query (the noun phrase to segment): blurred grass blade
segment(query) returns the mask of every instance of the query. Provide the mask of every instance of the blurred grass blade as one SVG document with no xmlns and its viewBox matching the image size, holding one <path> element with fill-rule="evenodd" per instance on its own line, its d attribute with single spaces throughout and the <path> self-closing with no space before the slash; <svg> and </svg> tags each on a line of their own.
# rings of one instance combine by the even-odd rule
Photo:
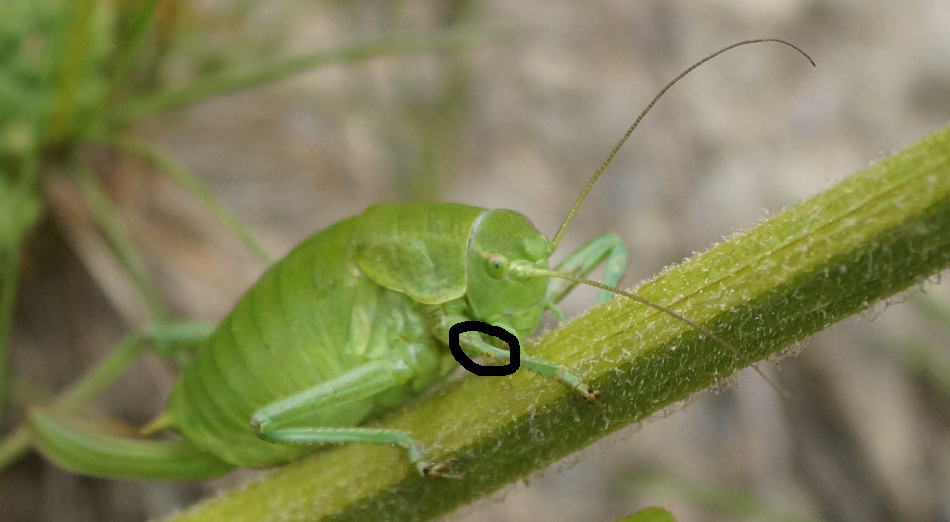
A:
<svg viewBox="0 0 950 522">
<path fill-rule="evenodd" d="M 170 157 L 162 153 L 158 149 L 143 141 L 130 137 L 115 137 L 96 141 L 102 144 L 142 158 L 157 168 L 176 184 L 193 194 L 252 251 L 262 260 L 269 265 L 273 263 L 273 259 L 249 230 L 232 214 L 230 210 L 215 197 L 208 187 L 189 171 L 177 163 Z"/>
<path fill-rule="evenodd" d="M 93 369 L 60 396 L 53 404 L 59 410 L 65 413 L 73 413 L 91 400 L 103 390 L 128 368 L 130 364 L 136 360 L 142 351 L 144 337 L 138 333 L 127 337 L 121 341 L 116 349 Z M 29 450 L 31 442 L 31 437 L 28 429 L 22 424 L 0 442 L 0 472 L 14 462 Z"/>
<path fill-rule="evenodd" d="M 74 168 L 74 176 L 93 215 L 114 253 L 134 283 L 139 293 L 145 302 L 152 320 L 158 323 L 164 323 L 168 317 L 156 286 L 149 275 L 144 261 L 133 243 L 116 207 L 106 194 L 97 177 L 87 166 L 77 163 Z"/>
<path fill-rule="evenodd" d="M 69 132 L 76 105 L 77 90 L 79 86 L 89 42 L 89 31 L 92 23 L 96 5 L 96 0 L 77 0 L 75 7 L 68 45 L 62 58 L 56 105 L 49 124 L 49 140 L 54 143 L 59 142 L 65 138 Z"/>
<path fill-rule="evenodd" d="M 110 98 L 114 98 L 120 90 L 132 67 L 139 45 L 154 14 L 157 0 L 146 0 L 138 7 L 139 11 L 136 15 L 128 39 L 122 46 L 121 50 L 118 52 L 111 79 Z"/>
<path fill-rule="evenodd" d="M 193 362 L 201 342 L 215 331 L 216 325 L 207 323 L 193 322 L 179 322 L 154 325 L 148 330 L 148 335 L 152 341 L 152 351 L 175 362 L 179 370 L 183 370 Z"/>
<path fill-rule="evenodd" d="M 420 51 L 456 48 L 487 40 L 499 32 L 465 27 L 450 29 L 429 34 L 393 36 L 371 43 L 356 44 L 336 49 L 321 51 L 304 56 L 217 73 L 197 80 L 178 89 L 160 92 L 130 101 L 120 107 L 114 115 L 116 121 L 121 122 L 160 112 L 284 78 L 329 64 L 348 63 L 383 56 L 412 53 Z"/>
<path fill-rule="evenodd" d="M 142 352 L 146 341 L 150 342 L 153 350 L 160 355 L 179 361 L 193 353 L 197 343 L 211 334 L 215 326 L 204 323 L 184 323 L 166 323 L 149 327 L 145 334 L 134 334 L 123 339 L 110 355 L 105 358 L 50 404 L 56 410 L 65 414 L 74 413 L 89 402 L 106 388 L 136 360 Z M 22 423 L 9 435 L 0 442 L 0 472 L 21 457 L 29 450 L 31 443 L 31 433 Z"/>
<path fill-rule="evenodd" d="M 240 490 L 218 496 L 171 518 L 176 522 L 356 520 L 429 520 L 450 512 L 545 467 L 611 433 L 651 415 L 843 319 L 950 266 L 950 126 L 906 150 L 874 166 L 665 272 L 636 289 L 642 297 L 669 307 L 729 340 L 739 353 L 729 350 L 668 316 L 628 299 L 616 298 L 549 333 L 527 348 L 529 353 L 567 366 L 604 393 L 593 405 L 579 401 L 558 384 L 521 370 L 508 377 L 470 377 L 373 425 L 410 432 L 427 448 L 431 459 L 449 461 L 462 480 L 432 480 L 419 477 L 400 449 L 352 445 L 331 449 L 290 464 Z"/>
<path fill-rule="evenodd" d="M 39 217 L 41 209 L 41 203 L 33 191 L 32 179 L 35 174 L 37 152 L 35 148 L 23 160 L 22 169 L 18 182 L 10 184 L 0 176 L 0 414 L 5 403 L 9 384 L 8 373 L 10 345 L 18 282 L 19 262 L 19 255 L 24 238 Z"/>
<path fill-rule="evenodd" d="M 5 401 L 8 384 L 9 345 L 15 301 L 18 273 L 18 249 L 12 246 L 0 250 L 0 264 L 0 303 L 0 414 Z"/>
</svg>

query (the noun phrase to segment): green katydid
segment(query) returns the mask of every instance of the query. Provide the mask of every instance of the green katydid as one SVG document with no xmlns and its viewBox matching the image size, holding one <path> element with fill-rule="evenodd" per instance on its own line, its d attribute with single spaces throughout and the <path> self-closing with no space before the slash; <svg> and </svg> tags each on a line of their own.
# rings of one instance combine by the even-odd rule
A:
<svg viewBox="0 0 950 522">
<path fill-rule="evenodd" d="M 618 294 L 648 305 L 685 323 L 733 351 L 733 347 L 713 333 L 669 309 L 616 288 L 626 268 L 627 248 L 618 236 L 609 232 L 588 242 L 552 270 L 547 266 L 580 205 L 620 148 L 661 96 L 686 74 L 725 51 L 746 44 L 773 41 L 788 45 L 812 61 L 802 50 L 782 40 L 762 39 L 739 42 L 705 57 L 668 83 L 641 113 L 583 189 L 553 239 L 547 239 L 521 214 L 508 210 L 490 210 L 457 204 L 377 205 L 315 234 L 270 268 L 242 298 L 212 334 L 201 341 L 194 358 L 177 381 L 165 412 L 147 429 L 174 428 L 183 438 L 173 441 L 138 440 L 100 434 L 35 407 L 28 415 L 38 450 L 59 465 L 83 474 L 139 479 L 192 480 L 214 477 L 237 467 L 267 467 L 293 460 L 326 444 L 357 443 L 400 446 L 421 474 L 437 478 L 448 469 L 448 464 L 428 461 L 420 444 L 408 433 L 362 426 L 444 378 L 457 365 L 448 348 L 451 327 L 464 321 L 480 321 L 509 332 L 519 341 L 519 351 L 548 309 L 561 316 L 556 304 L 579 283 L 600 288 L 598 303 Z M 556 381 L 591 402 L 600 394 L 565 367 L 521 353 L 521 368 Z M 457 340 L 465 353 L 507 363 L 511 355 L 502 343 L 477 331 L 465 331 Z M 604 284 L 584 278 L 600 264 L 606 264 Z"/>
</svg>

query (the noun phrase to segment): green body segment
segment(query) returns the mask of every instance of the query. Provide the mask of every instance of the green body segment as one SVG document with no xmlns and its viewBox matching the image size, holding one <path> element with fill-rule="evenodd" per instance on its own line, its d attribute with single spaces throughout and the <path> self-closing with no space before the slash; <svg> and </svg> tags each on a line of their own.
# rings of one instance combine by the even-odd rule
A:
<svg viewBox="0 0 950 522">
<path fill-rule="evenodd" d="M 438 304 L 463 297 L 467 287 L 466 264 L 470 234 L 480 215 L 488 213 L 485 209 L 455 204 L 431 205 L 377 205 L 369 207 L 359 216 L 347 256 L 368 277 L 380 285 L 406 294 L 419 303 Z"/>
</svg>

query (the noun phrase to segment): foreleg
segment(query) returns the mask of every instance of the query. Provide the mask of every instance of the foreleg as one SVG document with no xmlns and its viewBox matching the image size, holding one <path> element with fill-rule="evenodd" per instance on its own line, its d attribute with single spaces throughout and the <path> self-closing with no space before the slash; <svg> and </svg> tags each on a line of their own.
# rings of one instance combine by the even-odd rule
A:
<svg viewBox="0 0 950 522">
<path fill-rule="evenodd" d="M 573 274 L 578 276 L 585 277 L 603 263 L 605 263 L 605 272 L 604 283 L 609 286 L 616 287 L 625 272 L 628 259 L 628 249 L 620 237 L 613 233 L 606 233 L 591 240 L 572 253 L 555 268 L 556 271 Z M 559 303 L 578 283 L 560 279 L 551 279 L 549 283 L 548 298 L 553 303 Z M 605 302 L 614 295 L 608 291 L 602 290 L 598 293 L 597 304 Z"/>
</svg>

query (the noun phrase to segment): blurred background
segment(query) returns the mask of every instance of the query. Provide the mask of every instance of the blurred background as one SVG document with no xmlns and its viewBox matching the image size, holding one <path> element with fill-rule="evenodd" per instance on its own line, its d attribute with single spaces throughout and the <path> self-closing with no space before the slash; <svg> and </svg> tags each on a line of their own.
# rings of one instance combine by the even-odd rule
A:
<svg viewBox="0 0 950 522">
<path fill-rule="evenodd" d="M 25 403 L 49 401 L 110 352 L 122 337 L 161 317 L 217 321 L 267 267 L 201 201 L 127 147 L 104 146 L 102 136 L 133 137 L 198 177 L 277 259 L 309 235 L 374 203 L 447 201 L 518 210 L 552 236 L 578 193 L 638 113 L 665 83 L 696 60 L 735 41 L 764 37 L 786 38 L 813 56 L 817 69 L 787 47 L 772 43 L 736 49 L 697 70 L 671 90 L 641 125 L 588 198 L 562 244 L 563 255 L 597 234 L 614 230 L 631 250 L 627 287 L 840 180 L 950 122 L 950 4 L 940 0 L 829 2 L 810 0 L 623 1 L 371 0 L 350 1 L 159 0 L 150 14 L 132 0 L 5 0 L 0 29 L 0 164 L 5 271 L 18 259 L 17 298 L 12 318 L 7 389 L 0 434 L 11 433 Z M 935 278 L 809 340 L 797 356 L 760 366 L 792 395 L 786 400 L 749 369 L 730 388 L 701 394 L 675 414 L 619 433 L 576 456 L 449 517 L 457 521 L 611 521 L 650 505 L 670 507 L 678 521 L 950 521 L 950 291 Z M 135 521 L 160 517 L 256 475 L 246 470 L 202 484 L 116 482 L 77 476 L 28 454 L 0 473 L 0 514 L 7 521 Z M 92 411 L 137 426 L 161 412 L 177 371 L 169 361 L 147 354 L 93 403 Z M 333 62 L 238 90 L 236 77 L 321 51 L 386 40 L 393 34 L 418 38 L 410 52 L 366 51 L 366 60 Z M 69 42 L 84 11 L 92 20 L 70 110 L 63 109 L 63 82 L 72 58 L 49 62 Z M 91 186 L 102 189 L 138 253 L 148 284 L 142 282 L 107 230 Z M 185 102 L 162 98 L 208 78 L 225 78 L 223 88 Z M 594 292 L 580 288 L 563 305 L 569 317 L 593 305 Z M 441 42 L 445 35 L 466 35 L 453 44 Z"/>
</svg>

